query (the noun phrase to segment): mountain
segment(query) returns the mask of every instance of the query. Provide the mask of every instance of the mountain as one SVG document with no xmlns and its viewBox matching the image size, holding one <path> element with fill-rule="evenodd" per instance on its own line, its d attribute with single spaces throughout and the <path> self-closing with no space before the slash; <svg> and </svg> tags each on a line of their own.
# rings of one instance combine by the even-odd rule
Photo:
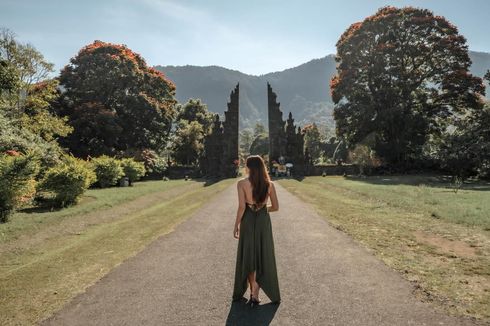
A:
<svg viewBox="0 0 490 326">
<path fill-rule="evenodd" d="M 227 108 L 226 104 L 229 99 L 229 94 L 236 84 L 240 82 L 240 124 L 242 128 L 253 127 L 257 121 L 267 127 L 267 102 L 266 85 L 268 81 L 277 94 L 285 119 L 291 110 L 296 122 L 300 125 L 313 122 L 332 128 L 334 124 L 332 115 L 333 105 L 330 95 L 329 86 L 330 79 L 335 73 L 336 64 L 333 55 L 329 55 L 320 59 L 315 59 L 293 68 L 258 76 L 251 75 L 217 66 L 155 66 L 177 85 L 176 96 L 179 102 L 185 102 L 190 98 L 199 98 L 208 105 L 210 111 L 222 114 Z M 490 67 L 490 53 L 469 51 L 472 63 L 471 72 L 481 78 Z"/>
</svg>

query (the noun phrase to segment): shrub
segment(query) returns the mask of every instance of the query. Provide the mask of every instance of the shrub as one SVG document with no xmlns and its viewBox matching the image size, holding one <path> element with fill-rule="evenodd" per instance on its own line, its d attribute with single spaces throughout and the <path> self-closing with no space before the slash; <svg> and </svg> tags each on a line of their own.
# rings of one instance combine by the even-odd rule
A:
<svg viewBox="0 0 490 326">
<path fill-rule="evenodd" d="M 349 160 L 353 163 L 358 165 L 360 170 L 360 174 L 364 174 L 367 169 L 368 175 L 372 169 L 381 165 L 380 161 L 372 150 L 366 145 L 358 144 L 353 150 L 349 152 Z"/>
<path fill-rule="evenodd" d="M 91 159 L 91 164 L 96 175 L 97 179 L 97 184 L 102 188 L 109 187 L 117 184 L 119 179 L 124 176 L 123 169 L 121 165 L 121 161 L 111 157 L 104 155 L 96 158 Z"/>
<path fill-rule="evenodd" d="M 133 158 L 125 158 L 121 160 L 121 165 L 123 169 L 124 173 L 124 174 L 129 180 L 129 184 L 132 185 L 132 183 L 136 181 L 145 175 L 146 170 L 144 164 L 140 162 L 136 162 Z"/>
<path fill-rule="evenodd" d="M 160 155 L 154 151 L 147 149 L 145 149 L 134 155 L 135 159 L 139 161 L 143 162 L 146 172 L 155 175 L 163 175 L 165 172 L 168 166 L 166 158 Z"/>
<path fill-rule="evenodd" d="M 75 157 L 66 155 L 60 164 L 48 170 L 40 184 L 39 190 L 46 191 L 54 193 L 53 204 L 58 207 L 65 207 L 76 203 L 89 186 L 96 181 L 96 176 L 94 172 L 90 167 L 88 163 Z"/>
<path fill-rule="evenodd" d="M 35 177 L 39 171 L 39 162 L 32 154 L 24 155 L 14 155 L 14 156 L 2 154 L 0 156 L 0 223 L 5 223 L 13 212 L 16 209 L 23 203 L 31 199 L 35 194 Z"/>
</svg>

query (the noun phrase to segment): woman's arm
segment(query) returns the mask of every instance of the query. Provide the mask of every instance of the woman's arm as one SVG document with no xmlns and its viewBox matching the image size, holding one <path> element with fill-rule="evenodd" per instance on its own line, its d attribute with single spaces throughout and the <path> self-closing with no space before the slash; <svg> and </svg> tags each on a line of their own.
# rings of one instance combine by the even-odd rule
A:
<svg viewBox="0 0 490 326">
<path fill-rule="evenodd" d="M 271 205 L 268 205 L 267 208 L 268 212 L 272 212 L 280 210 L 279 209 L 279 205 L 277 196 L 274 184 L 273 182 L 270 182 L 269 190 L 269 194 L 271 202 Z"/>
<path fill-rule="evenodd" d="M 245 210 L 245 194 L 240 182 L 237 182 L 238 200 L 238 206 L 236 219 L 233 234 L 236 239 L 240 238 L 239 237 L 239 226 Z"/>
</svg>

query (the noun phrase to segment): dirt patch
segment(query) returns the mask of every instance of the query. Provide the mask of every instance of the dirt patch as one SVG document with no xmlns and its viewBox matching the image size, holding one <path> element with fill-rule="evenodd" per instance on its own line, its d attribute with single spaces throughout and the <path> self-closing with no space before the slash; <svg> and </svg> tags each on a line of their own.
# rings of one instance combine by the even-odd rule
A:
<svg viewBox="0 0 490 326">
<path fill-rule="evenodd" d="M 413 233 L 418 241 L 435 247 L 443 252 L 453 254 L 460 257 L 472 257 L 476 256 L 476 249 L 468 244 L 462 241 L 456 240 L 450 240 L 437 235 L 432 234 L 422 231 L 415 231 Z"/>
</svg>

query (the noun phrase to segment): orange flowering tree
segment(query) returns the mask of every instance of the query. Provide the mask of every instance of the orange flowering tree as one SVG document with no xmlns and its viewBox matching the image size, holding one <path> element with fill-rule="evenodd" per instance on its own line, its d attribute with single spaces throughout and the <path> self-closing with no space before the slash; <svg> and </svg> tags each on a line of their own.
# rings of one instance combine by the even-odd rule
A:
<svg viewBox="0 0 490 326">
<path fill-rule="evenodd" d="M 440 135 L 456 113 L 463 113 L 467 110 L 481 110 L 484 87 L 481 79 L 470 74 L 469 69 L 471 64 L 465 38 L 459 34 L 458 29 L 443 17 L 434 15 L 430 10 L 408 7 L 403 8 L 385 7 L 363 21 L 351 25 L 341 36 L 337 43 L 337 75 L 332 78 L 330 86 L 333 101 L 336 105 L 334 111 L 337 135 L 343 137 L 351 148 L 358 143 L 365 143 L 366 138 L 370 139 L 370 147 L 386 162 L 393 165 L 400 165 L 421 159 L 421 152 L 430 135 Z"/>
<path fill-rule="evenodd" d="M 100 41 L 96 41 L 81 49 L 77 55 L 62 70 L 59 78 L 61 86 L 65 89 L 61 113 L 69 117 L 70 124 L 75 127 L 73 133 L 64 140 L 75 155 L 84 156 L 106 154 L 110 155 L 118 152 L 145 148 L 156 150 L 163 148 L 168 137 L 175 114 L 175 85 L 160 72 L 148 66 L 142 57 L 125 46 Z"/>
</svg>

